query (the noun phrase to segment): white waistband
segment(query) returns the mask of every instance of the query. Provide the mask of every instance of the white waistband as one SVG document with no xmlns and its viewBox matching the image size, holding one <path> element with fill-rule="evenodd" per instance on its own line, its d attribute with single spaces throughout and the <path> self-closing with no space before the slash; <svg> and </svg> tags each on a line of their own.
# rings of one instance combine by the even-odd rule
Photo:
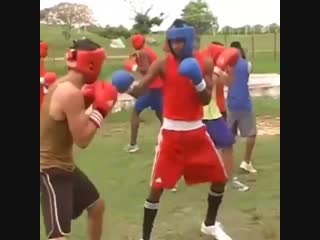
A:
<svg viewBox="0 0 320 240">
<path fill-rule="evenodd" d="M 188 131 L 200 128 L 204 125 L 202 121 L 201 120 L 193 121 L 187 121 L 173 120 L 165 118 L 164 117 L 163 122 L 162 129 L 180 131 Z"/>
</svg>

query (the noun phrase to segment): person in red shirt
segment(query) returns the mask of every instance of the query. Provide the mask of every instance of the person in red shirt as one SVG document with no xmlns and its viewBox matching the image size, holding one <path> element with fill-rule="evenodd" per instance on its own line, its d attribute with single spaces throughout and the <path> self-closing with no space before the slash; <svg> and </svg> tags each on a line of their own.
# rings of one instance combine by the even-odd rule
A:
<svg viewBox="0 0 320 240">
<path fill-rule="evenodd" d="M 40 110 L 42 105 L 44 95 L 44 91 L 43 84 L 41 81 L 43 81 L 43 78 L 45 74 L 44 61 L 44 60 L 47 56 L 48 49 L 48 45 L 44 42 L 41 39 L 40 42 Z"/>
<path fill-rule="evenodd" d="M 192 185 L 202 183 L 211 183 L 208 199 L 208 207 L 205 220 L 201 226 L 201 232 L 213 236 L 218 240 L 232 240 L 222 229 L 220 225 L 216 220 L 219 206 L 222 201 L 225 185 L 228 178 L 222 161 L 202 122 L 203 112 L 203 106 L 210 103 L 213 78 L 217 78 L 225 71 L 229 64 L 234 64 L 239 52 L 229 52 L 220 55 L 214 70 L 212 59 L 203 57 L 204 55 L 192 52 L 196 36 L 194 28 L 188 25 L 178 18 L 167 32 L 167 38 L 170 51 L 164 59 L 159 59 L 154 62 L 143 77 L 128 93 L 135 97 L 142 95 L 154 78 L 161 76 L 163 80 L 163 124 L 158 137 L 158 144 L 152 169 L 151 186 L 150 192 L 144 206 L 143 235 L 142 240 L 150 240 L 153 224 L 158 210 L 160 199 L 164 189 L 172 189 L 179 179 L 183 176 L 187 185 Z"/>
<path fill-rule="evenodd" d="M 128 152 L 133 153 L 138 151 L 139 149 L 137 142 L 138 131 L 140 122 L 140 115 L 145 109 L 150 108 L 154 111 L 156 116 L 162 125 L 162 80 L 160 77 L 156 77 L 148 84 L 148 90 L 141 96 L 136 100 L 132 114 L 131 121 L 131 136 L 130 143 L 128 146 Z M 131 43 L 136 52 L 134 61 L 135 60 L 136 64 L 133 64 L 131 71 L 133 71 L 141 77 L 145 75 L 148 70 L 150 66 L 157 58 L 156 54 L 150 47 L 146 46 L 144 36 L 140 34 L 136 34 L 131 37 Z"/>
</svg>

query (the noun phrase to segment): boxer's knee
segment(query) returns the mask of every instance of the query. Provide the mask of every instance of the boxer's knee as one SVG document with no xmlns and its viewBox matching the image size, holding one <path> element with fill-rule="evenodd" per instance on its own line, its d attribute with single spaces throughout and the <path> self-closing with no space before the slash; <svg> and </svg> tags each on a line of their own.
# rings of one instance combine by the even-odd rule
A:
<svg viewBox="0 0 320 240">
<path fill-rule="evenodd" d="M 226 183 L 212 183 L 210 187 L 211 192 L 218 193 L 222 193 L 224 192 Z"/>
<path fill-rule="evenodd" d="M 98 199 L 94 204 L 87 209 L 88 215 L 89 218 L 93 218 L 102 216 L 104 214 L 105 208 L 105 203 L 102 199 Z"/>
<path fill-rule="evenodd" d="M 135 109 L 132 111 L 131 120 L 132 124 L 136 125 L 139 124 L 140 118 L 140 112 Z"/>
<path fill-rule="evenodd" d="M 159 202 L 163 192 L 163 188 L 156 188 L 152 187 L 150 191 L 149 195 L 147 199 L 148 202 L 156 203 Z"/>
</svg>

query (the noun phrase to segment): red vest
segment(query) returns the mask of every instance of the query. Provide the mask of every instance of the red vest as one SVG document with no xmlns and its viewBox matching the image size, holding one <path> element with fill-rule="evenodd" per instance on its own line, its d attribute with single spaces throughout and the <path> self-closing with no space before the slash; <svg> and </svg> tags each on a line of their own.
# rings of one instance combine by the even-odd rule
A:
<svg viewBox="0 0 320 240">
<path fill-rule="evenodd" d="M 203 116 L 203 107 L 195 88 L 195 87 L 191 80 L 178 74 L 178 69 L 179 63 L 172 54 L 168 54 L 166 59 L 165 74 L 164 78 L 163 95 L 163 117 L 173 120 L 188 121 L 194 121 L 201 120 Z M 200 53 L 196 53 L 195 57 L 198 61 L 203 72 L 204 66 L 204 57 Z"/>
</svg>

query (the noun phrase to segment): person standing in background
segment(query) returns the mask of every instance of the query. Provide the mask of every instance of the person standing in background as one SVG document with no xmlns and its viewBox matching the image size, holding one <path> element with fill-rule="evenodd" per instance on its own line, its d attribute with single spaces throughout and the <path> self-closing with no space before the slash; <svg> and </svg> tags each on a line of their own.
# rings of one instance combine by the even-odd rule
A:
<svg viewBox="0 0 320 240">
<path fill-rule="evenodd" d="M 252 155 L 256 140 L 257 131 L 255 114 L 253 110 L 252 101 L 250 96 L 248 83 L 250 74 L 252 71 L 252 66 L 250 62 L 246 58 L 245 53 L 242 47 L 240 42 L 235 41 L 230 44 L 231 47 L 239 49 L 241 56 L 234 68 L 234 79 L 233 83 L 229 88 L 227 98 L 227 106 L 229 111 L 227 119 L 228 125 L 236 136 L 239 130 L 240 136 L 246 138 L 246 147 L 244 159 L 241 163 L 240 168 L 247 172 L 252 173 L 258 172 L 253 168 L 252 161 Z"/>
</svg>

